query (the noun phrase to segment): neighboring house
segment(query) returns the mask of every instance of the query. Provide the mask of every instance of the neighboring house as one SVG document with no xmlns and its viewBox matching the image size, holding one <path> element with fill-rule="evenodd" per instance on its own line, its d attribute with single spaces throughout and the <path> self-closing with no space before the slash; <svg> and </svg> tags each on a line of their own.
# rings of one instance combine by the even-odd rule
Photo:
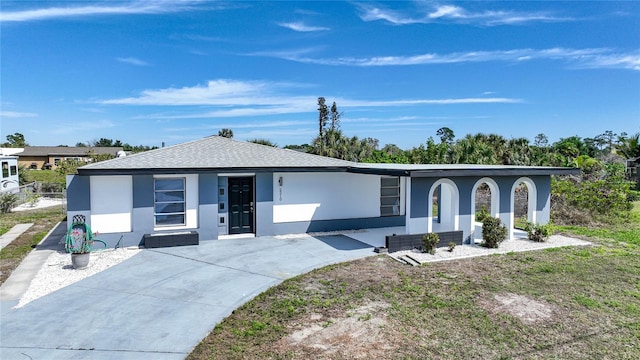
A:
<svg viewBox="0 0 640 360">
<path fill-rule="evenodd" d="M 213 240 L 239 234 L 260 236 L 312 232 L 402 226 L 407 234 L 462 230 L 467 241 L 478 237 L 475 219 L 475 193 L 480 184 L 487 184 L 491 191 L 491 214 L 500 217 L 510 230 L 509 235 L 513 237 L 514 214 L 514 193 L 519 184 L 525 184 L 528 190 L 528 220 L 540 223 L 548 223 L 550 208 L 551 175 L 577 174 L 580 170 L 568 168 L 469 165 L 414 165 L 357 163 L 213 136 L 195 141 L 84 166 L 78 169 L 78 175 L 67 176 L 68 219 L 83 214 L 94 231 L 100 231 L 100 238 L 114 245 L 120 238 L 125 246 L 138 245 L 145 234 L 197 231 L 201 240 Z"/>
<path fill-rule="evenodd" d="M 640 157 L 636 157 L 638 158 L 633 158 L 625 160 L 625 172 L 627 176 L 628 179 L 640 183 Z"/>
<path fill-rule="evenodd" d="M 9 192 L 15 193 L 19 191 L 19 180 L 17 160 L 18 158 L 14 156 L 0 156 L 0 167 L 1 171 L 0 178 L 0 193 Z"/>
<path fill-rule="evenodd" d="M 116 156 L 118 152 L 124 149 L 121 147 L 73 147 L 35 146 L 24 147 L 24 151 L 14 154 L 19 157 L 19 165 L 24 166 L 29 169 L 55 169 L 61 160 L 76 159 L 85 162 L 90 162 L 90 154 L 101 155 L 107 154 Z"/>
</svg>

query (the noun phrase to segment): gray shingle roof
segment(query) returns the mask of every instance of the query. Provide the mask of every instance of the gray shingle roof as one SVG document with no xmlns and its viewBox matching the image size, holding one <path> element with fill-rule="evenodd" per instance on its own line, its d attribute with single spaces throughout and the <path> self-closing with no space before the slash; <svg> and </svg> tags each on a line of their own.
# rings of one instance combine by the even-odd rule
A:
<svg viewBox="0 0 640 360">
<path fill-rule="evenodd" d="M 296 151 L 234 140 L 217 136 L 211 136 L 205 138 L 164 148 L 144 152 L 121 158 L 114 159 L 84 166 L 79 169 L 81 174 L 86 170 L 90 172 L 101 170 L 131 170 L 154 169 L 244 169 L 277 168 L 346 168 L 355 164 L 351 162 L 304 153 Z"/>
<path fill-rule="evenodd" d="M 97 155 L 106 154 L 110 154 L 115 156 L 118 151 L 122 151 L 123 147 L 85 147 L 41 146 L 30 146 L 24 148 L 24 151 L 14 155 L 18 156 L 87 156 L 90 151 Z"/>
</svg>

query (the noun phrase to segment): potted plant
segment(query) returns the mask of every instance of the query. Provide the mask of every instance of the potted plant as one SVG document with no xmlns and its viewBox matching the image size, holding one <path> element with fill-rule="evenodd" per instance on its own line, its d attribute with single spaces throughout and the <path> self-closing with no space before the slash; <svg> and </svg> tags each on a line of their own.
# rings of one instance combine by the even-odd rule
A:
<svg viewBox="0 0 640 360">
<path fill-rule="evenodd" d="M 83 269 L 87 267 L 90 259 L 90 253 L 93 249 L 93 245 L 95 241 L 101 242 L 106 248 L 106 243 L 93 237 L 98 234 L 92 232 L 88 224 L 86 224 L 86 218 L 82 215 L 75 215 L 69 228 L 65 240 L 65 248 L 67 252 L 71 253 L 72 266 L 76 269 Z"/>
</svg>

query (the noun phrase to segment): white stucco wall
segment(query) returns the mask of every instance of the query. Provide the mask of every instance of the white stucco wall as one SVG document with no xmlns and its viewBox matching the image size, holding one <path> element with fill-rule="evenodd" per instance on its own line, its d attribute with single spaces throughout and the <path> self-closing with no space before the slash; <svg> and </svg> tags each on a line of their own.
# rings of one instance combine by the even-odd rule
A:
<svg viewBox="0 0 640 360">
<path fill-rule="evenodd" d="M 273 222 L 278 223 L 304 221 L 376 217 L 380 216 L 380 176 L 344 173 L 274 173 L 273 188 Z M 283 185 L 279 185 L 280 176 L 283 180 Z"/>
<path fill-rule="evenodd" d="M 132 187 L 132 176 L 91 176 L 90 181 L 91 205 L 91 220 L 90 225 L 93 231 L 104 233 L 129 232 L 132 230 L 132 208 L 133 204 Z"/>
</svg>

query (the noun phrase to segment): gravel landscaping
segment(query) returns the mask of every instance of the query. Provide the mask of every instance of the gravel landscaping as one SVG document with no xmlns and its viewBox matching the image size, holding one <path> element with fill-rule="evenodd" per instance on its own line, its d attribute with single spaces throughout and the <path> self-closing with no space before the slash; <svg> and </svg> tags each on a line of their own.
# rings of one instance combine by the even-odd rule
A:
<svg viewBox="0 0 640 360">
<path fill-rule="evenodd" d="M 140 250 L 138 248 L 112 249 L 92 252 L 88 268 L 77 270 L 72 267 L 70 254 L 62 251 L 58 252 L 54 252 L 49 256 L 44 264 L 30 284 L 29 288 L 21 298 L 20 301 L 16 307 L 21 307 L 32 301 L 59 289 L 72 284 L 109 268 L 137 254 Z"/>
<path fill-rule="evenodd" d="M 525 239 L 506 240 L 502 242 L 498 248 L 492 249 L 483 247 L 478 244 L 472 245 L 458 245 L 450 253 L 447 247 L 442 247 L 437 249 L 435 254 L 423 253 L 418 250 L 397 251 L 388 255 L 397 260 L 401 257 L 407 255 L 421 263 L 460 259 L 497 254 L 506 254 L 504 253 L 538 250 L 549 248 L 569 246 L 584 246 L 593 245 L 590 242 L 578 239 L 560 235 L 553 235 L 545 242 L 536 242 Z"/>
</svg>

